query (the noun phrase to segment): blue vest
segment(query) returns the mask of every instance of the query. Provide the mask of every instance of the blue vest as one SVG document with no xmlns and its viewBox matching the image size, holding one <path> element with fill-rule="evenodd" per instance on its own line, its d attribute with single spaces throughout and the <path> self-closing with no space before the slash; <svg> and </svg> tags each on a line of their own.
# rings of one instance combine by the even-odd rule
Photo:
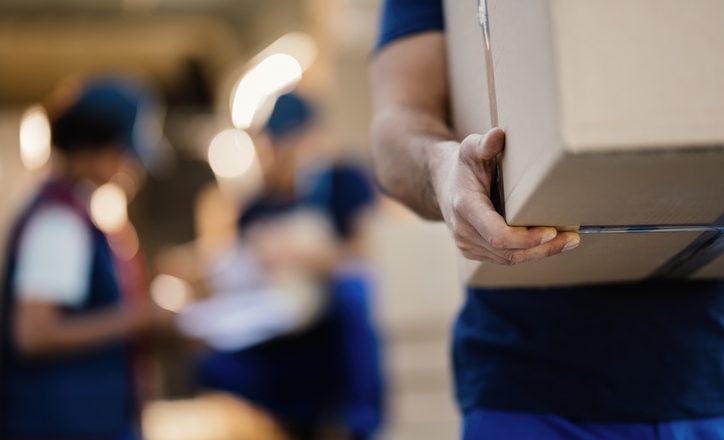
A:
<svg viewBox="0 0 724 440">
<path fill-rule="evenodd" d="M 105 235 L 90 223 L 86 209 L 75 200 L 70 185 L 55 180 L 46 184 L 21 215 L 12 232 L 7 255 L 7 263 L 2 286 L 3 296 L 0 363 L 0 438 L 114 438 L 128 426 L 133 416 L 132 401 L 131 356 L 127 344 L 119 342 L 95 349 L 60 357 L 31 359 L 24 357 L 14 345 L 13 329 L 15 296 L 13 280 L 16 269 L 19 237 L 30 220 L 42 207 L 52 204 L 70 207 L 86 219 L 94 247 L 89 287 L 85 302 L 77 308 L 65 308 L 62 312 L 70 316 L 120 304 L 121 296 L 112 254 Z"/>
</svg>

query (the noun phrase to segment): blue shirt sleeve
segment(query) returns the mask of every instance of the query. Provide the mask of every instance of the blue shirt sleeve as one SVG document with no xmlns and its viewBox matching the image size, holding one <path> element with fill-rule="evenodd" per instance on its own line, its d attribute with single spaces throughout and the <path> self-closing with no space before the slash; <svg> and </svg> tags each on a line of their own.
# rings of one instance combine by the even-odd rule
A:
<svg viewBox="0 0 724 440">
<path fill-rule="evenodd" d="M 442 0 L 385 0 L 383 5 L 379 36 L 376 45 L 376 51 L 400 38 L 413 34 L 426 31 L 444 31 L 444 20 Z"/>
</svg>

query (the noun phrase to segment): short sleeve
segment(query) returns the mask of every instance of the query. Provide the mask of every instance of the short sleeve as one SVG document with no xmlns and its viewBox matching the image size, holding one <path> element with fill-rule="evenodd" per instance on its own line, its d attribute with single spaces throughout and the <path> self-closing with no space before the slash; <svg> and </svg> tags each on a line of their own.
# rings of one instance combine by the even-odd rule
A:
<svg viewBox="0 0 724 440">
<path fill-rule="evenodd" d="M 428 31 L 444 31 L 444 17 L 442 0 L 385 0 L 383 4 L 379 35 L 376 45 L 376 51 L 398 39 L 416 33 Z"/>
<path fill-rule="evenodd" d="M 84 220 L 75 212 L 69 208 L 61 206 L 49 206 L 38 211 L 24 229 L 20 237 L 14 283 L 18 298 L 48 301 L 60 305 L 71 307 L 79 306 L 85 299 L 88 291 L 92 261 L 92 239 L 89 229 Z"/>
</svg>

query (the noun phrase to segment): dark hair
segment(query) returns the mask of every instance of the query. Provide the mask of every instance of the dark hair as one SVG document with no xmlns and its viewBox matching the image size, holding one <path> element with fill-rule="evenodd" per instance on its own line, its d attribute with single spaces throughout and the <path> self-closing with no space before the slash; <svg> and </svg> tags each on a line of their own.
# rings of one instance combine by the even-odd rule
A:
<svg viewBox="0 0 724 440">
<path fill-rule="evenodd" d="M 136 130 L 137 120 L 142 107 L 152 101 L 150 96 L 143 86 L 130 78 L 120 77 L 98 77 L 87 81 L 75 90 L 70 97 L 66 96 L 61 105 L 56 105 L 51 114 L 51 129 L 53 145 L 57 150 L 67 153 L 82 151 L 97 150 L 109 147 L 133 151 L 137 148 Z"/>
<path fill-rule="evenodd" d="M 81 109 L 71 108 L 70 110 L 62 113 L 51 122 L 51 127 L 53 146 L 63 153 L 70 154 L 80 151 L 91 151 L 116 145 L 121 149 L 123 140 L 122 130 L 114 120 L 112 115 L 105 115 L 99 112 L 93 113 L 86 112 Z"/>
</svg>

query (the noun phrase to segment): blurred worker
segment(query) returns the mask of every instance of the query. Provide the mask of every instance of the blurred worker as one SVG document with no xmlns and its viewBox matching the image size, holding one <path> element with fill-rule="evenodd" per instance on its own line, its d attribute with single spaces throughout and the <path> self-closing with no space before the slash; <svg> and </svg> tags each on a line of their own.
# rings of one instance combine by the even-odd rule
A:
<svg viewBox="0 0 724 440">
<path fill-rule="evenodd" d="M 464 414 L 464 439 L 585 439 L 724 438 L 724 283 L 715 281 L 665 281 L 548 289 L 468 289 L 466 303 L 454 329 L 454 363 L 458 401 Z M 373 77 L 376 113 L 373 128 L 375 161 L 379 180 L 387 191 L 426 218 L 445 221 L 463 253 L 470 258 L 493 263 L 522 263 L 573 249 L 580 243 L 577 233 L 560 233 L 551 228 L 518 228 L 508 226 L 491 204 L 490 193 L 494 160 L 504 147 L 504 132 L 497 128 L 484 135 L 473 135 L 458 143 L 449 126 L 449 97 L 442 0 L 387 0 L 384 5 L 381 35 L 373 65 Z"/>
<path fill-rule="evenodd" d="M 265 186 L 263 192 L 243 211 L 239 221 L 241 242 L 250 247 L 251 254 L 239 254 L 236 270 L 216 279 L 217 288 L 254 290 L 249 286 L 264 284 L 263 279 L 288 269 L 300 270 L 321 284 L 321 310 L 308 320 L 305 327 L 292 327 L 284 334 L 242 350 L 216 352 L 203 361 L 200 370 L 202 383 L 207 387 L 232 392 L 266 409 L 285 425 L 294 438 L 322 438 L 325 426 L 342 425 L 346 438 L 370 438 L 382 424 L 382 382 L 378 336 L 374 327 L 370 301 L 374 291 L 364 252 L 364 215 L 374 202 L 374 191 L 364 174 L 352 165 L 338 165 L 316 169 L 314 160 L 321 141 L 315 128 L 313 108 L 306 101 L 291 93 L 279 97 L 265 128 L 272 147 L 263 165 Z M 256 309 L 259 319 L 278 329 L 293 317 L 286 317 L 284 310 L 265 300 L 266 309 Z M 321 225 L 325 227 L 331 241 L 318 230 Z M 256 272 L 248 268 L 258 264 Z"/>
<path fill-rule="evenodd" d="M 365 230 L 366 210 L 376 197 L 373 186 L 368 177 L 353 163 L 336 163 L 318 175 L 316 184 L 311 194 L 311 204 L 319 209 L 324 210 L 331 219 L 334 232 L 340 247 L 328 280 L 328 287 L 330 295 L 329 315 L 341 337 L 339 352 L 335 355 L 340 357 L 342 378 L 341 397 L 343 424 L 359 439 L 368 438 L 378 431 L 383 421 L 383 381 L 379 342 L 374 320 L 374 276 L 368 260 L 366 244 L 368 237 Z"/>
<path fill-rule="evenodd" d="M 144 301 L 128 301 L 118 275 L 122 268 L 106 237 L 92 222 L 89 211 L 89 197 L 95 187 L 109 182 L 126 162 L 146 149 L 142 120 L 154 106 L 151 96 L 141 85 L 130 79 L 99 77 L 65 93 L 50 111 L 55 158 L 51 175 L 20 215 L 11 235 L 3 289 L 2 345 L 0 395 L 0 436 L 4 439 L 138 439 L 138 406 L 135 400 L 133 355 L 130 345 L 133 338 L 163 326 L 168 318 Z M 134 280 L 127 278 L 127 286 L 136 285 Z"/>
</svg>

